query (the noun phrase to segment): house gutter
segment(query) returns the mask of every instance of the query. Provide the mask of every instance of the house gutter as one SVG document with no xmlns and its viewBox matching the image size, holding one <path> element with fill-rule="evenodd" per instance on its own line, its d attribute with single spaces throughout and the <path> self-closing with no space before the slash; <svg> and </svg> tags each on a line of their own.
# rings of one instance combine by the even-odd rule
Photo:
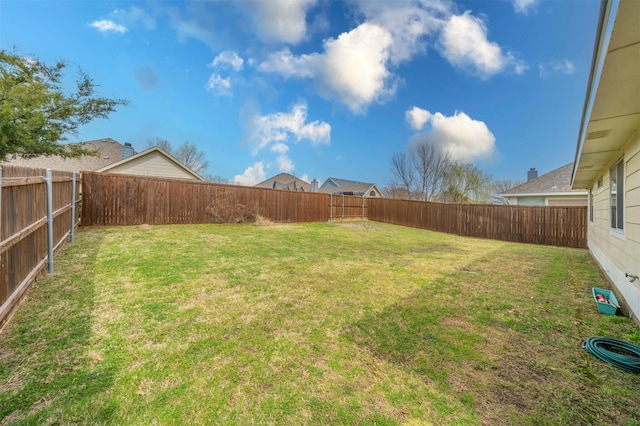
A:
<svg viewBox="0 0 640 426">
<path fill-rule="evenodd" d="M 579 167 L 579 162 L 582 152 L 586 135 L 586 129 L 591 115 L 596 94 L 600 79 L 606 53 L 610 39 L 616 13 L 621 0 L 601 0 L 601 4 L 597 30 L 592 61 L 583 111 L 579 132 L 573 170 L 571 180 L 571 186 L 573 187 L 577 171 Z"/>
<path fill-rule="evenodd" d="M 588 195 L 588 191 L 585 189 L 580 189 L 567 192 L 551 192 L 529 193 L 517 193 L 501 194 L 499 195 L 506 198 L 511 197 L 532 197 L 536 196 L 538 197 L 543 196 L 547 197 L 548 196 L 583 196 Z"/>
</svg>

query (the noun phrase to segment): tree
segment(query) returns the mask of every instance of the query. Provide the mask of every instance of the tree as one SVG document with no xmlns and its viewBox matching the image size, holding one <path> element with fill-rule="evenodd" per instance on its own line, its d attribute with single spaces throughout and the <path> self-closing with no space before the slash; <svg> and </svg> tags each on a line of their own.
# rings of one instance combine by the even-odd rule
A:
<svg viewBox="0 0 640 426">
<path fill-rule="evenodd" d="M 412 149 L 412 158 L 414 166 L 418 176 L 419 188 L 420 192 L 424 195 L 425 200 L 430 201 L 442 191 L 447 176 L 453 165 L 450 154 L 431 144 L 421 144 Z"/>
<path fill-rule="evenodd" d="M 523 183 L 523 181 L 519 180 L 503 179 L 505 180 L 497 180 L 493 181 L 492 186 L 492 194 L 489 202 L 493 204 L 508 204 L 508 200 L 501 195 L 511 189 Z"/>
<path fill-rule="evenodd" d="M 402 194 L 404 198 L 410 198 L 415 186 L 415 172 L 409 156 L 405 153 L 393 153 L 392 160 L 391 169 L 393 176 L 393 181 L 389 186 L 389 190 L 384 193 L 394 194 L 397 193 Z"/>
<path fill-rule="evenodd" d="M 63 157 L 75 157 L 94 153 L 77 144 L 69 145 L 60 144 L 70 135 L 77 134 L 80 127 L 97 118 L 106 118 L 120 106 L 129 105 L 127 100 L 96 97 L 96 85 L 88 75 L 79 68 L 75 92 L 66 94 L 63 89 L 63 78 L 67 64 L 63 61 L 59 61 L 51 67 L 37 60 L 24 57 L 4 50 L 0 50 L 0 160 L 4 160 L 10 155 L 32 156 L 43 155 L 59 155 Z"/>
<path fill-rule="evenodd" d="M 447 175 L 445 189 L 441 195 L 443 200 L 449 202 L 461 203 L 478 202 L 487 202 L 490 194 L 492 181 L 491 176 L 483 172 L 472 164 L 468 164 L 454 163 Z"/>
<path fill-rule="evenodd" d="M 170 142 L 161 138 L 157 137 L 147 141 L 147 148 L 158 147 L 171 155 L 183 164 L 198 174 L 204 174 L 208 166 L 208 161 L 205 160 L 205 155 L 204 151 L 199 151 L 196 146 L 188 141 L 183 142 L 181 145 L 174 149 Z"/>
<path fill-rule="evenodd" d="M 405 198 L 418 198 L 430 201 L 441 192 L 448 172 L 452 165 L 450 154 L 430 144 L 420 144 L 402 153 L 394 153 L 391 162 L 391 170 L 393 177 L 389 187 L 394 189 L 392 193 L 400 194 Z"/>
</svg>

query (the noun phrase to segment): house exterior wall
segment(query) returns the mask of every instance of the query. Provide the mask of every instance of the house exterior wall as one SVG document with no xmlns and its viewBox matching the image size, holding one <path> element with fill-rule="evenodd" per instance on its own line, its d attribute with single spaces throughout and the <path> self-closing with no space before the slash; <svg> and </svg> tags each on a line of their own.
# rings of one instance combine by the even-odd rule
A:
<svg viewBox="0 0 640 426">
<path fill-rule="evenodd" d="M 547 197 L 546 205 L 551 206 L 587 206 L 588 202 L 588 197 L 584 195 L 574 196 L 552 197 Z"/>
<path fill-rule="evenodd" d="M 623 161 L 625 166 L 624 171 L 625 180 L 624 191 L 624 227 L 622 231 L 614 230 L 611 225 L 610 167 L 619 161 L 620 157 L 613 158 L 610 164 L 592 184 L 593 202 L 593 221 L 588 224 L 588 246 L 593 256 L 600 265 L 603 271 L 614 284 L 630 310 L 636 321 L 640 321 L 640 280 L 631 283 L 624 273 L 640 275 L 640 133 L 636 133 L 629 144 L 623 149 L 624 153 Z"/>
<path fill-rule="evenodd" d="M 139 157 L 108 170 L 108 173 L 113 173 L 139 175 L 173 178 L 186 179 L 195 179 L 193 175 L 189 174 L 187 171 L 170 161 L 159 152 L 150 152 L 149 154 Z"/>
<path fill-rule="evenodd" d="M 505 196 L 511 205 L 535 205 L 540 206 L 544 205 L 551 206 L 587 206 L 588 200 L 586 193 L 574 195 L 569 194 L 554 196 L 545 196 L 541 195 L 533 196 Z"/>
</svg>

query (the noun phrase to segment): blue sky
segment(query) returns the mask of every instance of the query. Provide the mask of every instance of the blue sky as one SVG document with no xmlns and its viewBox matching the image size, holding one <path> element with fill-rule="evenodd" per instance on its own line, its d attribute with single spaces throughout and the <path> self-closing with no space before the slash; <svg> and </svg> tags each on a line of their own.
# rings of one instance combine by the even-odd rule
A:
<svg viewBox="0 0 640 426">
<path fill-rule="evenodd" d="M 526 179 L 526 171 L 533 166 L 543 173 L 573 161 L 591 60 L 599 7 L 599 1 L 496 0 L 488 1 L 408 0 L 385 1 L 261 0 L 215 1 L 68 1 L 0 0 L 0 47 L 51 63 L 64 58 L 70 65 L 70 77 L 79 66 L 99 84 L 99 95 L 128 99 L 132 104 L 111 115 L 110 120 L 97 120 L 83 127 L 71 142 L 109 137 L 143 150 L 147 140 L 160 136 L 176 146 L 188 139 L 206 153 L 210 173 L 240 184 L 253 184 L 283 171 L 308 180 L 335 177 L 387 185 L 391 179 L 390 162 L 392 155 L 420 142 L 437 144 L 459 161 L 473 163 L 496 179 Z"/>
</svg>

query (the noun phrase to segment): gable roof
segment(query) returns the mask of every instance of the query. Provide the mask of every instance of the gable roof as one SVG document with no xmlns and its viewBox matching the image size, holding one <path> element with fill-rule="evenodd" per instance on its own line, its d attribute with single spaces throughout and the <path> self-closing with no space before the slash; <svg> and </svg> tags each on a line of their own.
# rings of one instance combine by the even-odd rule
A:
<svg viewBox="0 0 640 426">
<path fill-rule="evenodd" d="M 575 166 L 573 173 L 573 188 L 587 188 L 611 162 L 622 157 L 625 144 L 637 133 L 640 126 L 640 71 L 640 32 L 637 25 L 640 20 L 640 2 L 633 0 L 606 0 L 602 2 L 592 62 L 576 149 Z"/>
<path fill-rule="evenodd" d="M 574 163 L 572 162 L 565 165 L 515 187 L 501 194 L 503 196 L 513 196 L 552 195 L 581 194 L 586 194 L 584 190 L 578 189 L 574 191 L 571 187 L 571 177 Z"/>
<path fill-rule="evenodd" d="M 352 193 L 359 196 L 368 195 L 374 189 L 376 193 L 375 197 L 384 197 L 384 195 L 380 189 L 373 183 L 369 183 L 350 180 L 330 177 L 318 188 L 318 192 L 333 194 L 340 193 Z"/>
<path fill-rule="evenodd" d="M 254 185 L 256 187 L 271 188 L 275 189 L 292 190 L 296 190 L 300 191 L 311 192 L 311 184 L 302 179 L 288 173 L 281 173 L 259 183 Z"/>
<path fill-rule="evenodd" d="M 319 187 L 321 188 L 328 184 L 332 184 L 338 187 L 346 186 L 359 185 L 374 185 L 371 183 L 369 183 L 357 181 L 342 179 L 331 177 L 330 177 Z"/>
<path fill-rule="evenodd" d="M 153 147 L 142 152 L 126 158 L 96 170 L 96 172 L 108 172 L 128 163 L 137 161 L 143 157 L 152 155 L 156 153 L 162 156 L 168 161 L 184 171 L 195 179 L 203 181 L 206 180 L 191 169 L 160 148 L 158 147 Z"/>
<path fill-rule="evenodd" d="M 317 192 L 333 194 L 340 193 L 353 193 L 353 195 L 357 195 L 361 196 L 367 194 L 369 194 L 371 190 L 376 190 L 376 196 L 381 196 L 381 193 L 374 184 L 357 184 L 353 185 L 346 185 L 338 187 L 331 187 L 319 188 Z"/>
<path fill-rule="evenodd" d="M 121 160 L 123 145 L 116 141 L 110 138 L 106 138 L 77 143 L 83 145 L 84 148 L 98 152 L 98 156 L 91 156 L 87 155 L 76 158 L 64 158 L 58 155 L 48 156 L 39 156 L 28 158 L 18 156 L 4 162 L 13 165 L 37 168 L 41 168 L 73 172 L 92 171 L 105 167 Z"/>
</svg>

